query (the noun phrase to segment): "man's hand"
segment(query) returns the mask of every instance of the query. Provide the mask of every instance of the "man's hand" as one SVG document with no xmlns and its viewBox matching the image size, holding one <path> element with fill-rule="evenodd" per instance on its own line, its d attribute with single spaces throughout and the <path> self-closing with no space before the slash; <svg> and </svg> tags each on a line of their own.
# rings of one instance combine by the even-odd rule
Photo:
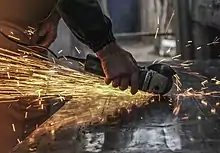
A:
<svg viewBox="0 0 220 153">
<path fill-rule="evenodd" d="M 45 46 L 43 47 L 48 47 L 54 42 L 57 37 L 57 33 L 58 25 L 60 18 L 59 14 L 56 12 L 54 12 L 45 22 L 44 21 L 40 27 L 39 32 L 39 38 L 40 38 L 38 42 L 38 45 Z"/>
<path fill-rule="evenodd" d="M 138 80 L 139 76 L 139 70 L 138 68 L 135 60 L 131 54 L 123 49 L 115 43 L 111 43 L 96 53 L 97 55 L 100 59 L 102 63 L 102 67 L 106 76 L 106 81 L 105 79 L 106 84 L 110 84 L 112 81 L 112 86 L 116 88 L 119 87 L 121 91 L 122 90 L 126 90 L 130 84 L 131 88 L 131 92 L 132 94 L 136 94 L 138 90 L 139 84 Z"/>
</svg>

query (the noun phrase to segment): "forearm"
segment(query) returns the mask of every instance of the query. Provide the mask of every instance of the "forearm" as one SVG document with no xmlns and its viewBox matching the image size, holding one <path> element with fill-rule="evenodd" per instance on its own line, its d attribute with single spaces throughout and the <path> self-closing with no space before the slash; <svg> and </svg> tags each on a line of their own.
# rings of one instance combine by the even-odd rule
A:
<svg viewBox="0 0 220 153">
<path fill-rule="evenodd" d="M 85 44 L 89 46 L 94 52 L 96 52 L 100 50 L 107 45 L 113 42 L 115 42 L 115 39 L 112 32 L 112 25 L 110 19 L 106 16 L 103 13 L 99 4 L 97 0 L 61 0 L 59 4 L 58 5 L 58 10 L 60 14 L 64 20 L 67 25 L 76 37 Z"/>
</svg>

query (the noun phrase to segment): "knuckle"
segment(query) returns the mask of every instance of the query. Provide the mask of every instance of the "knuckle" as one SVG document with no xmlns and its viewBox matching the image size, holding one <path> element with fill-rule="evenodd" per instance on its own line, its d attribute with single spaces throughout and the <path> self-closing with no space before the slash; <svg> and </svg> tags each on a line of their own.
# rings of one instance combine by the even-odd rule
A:
<svg viewBox="0 0 220 153">
<path fill-rule="evenodd" d="M 126 87 L 122 86 L 120 86 L 119 89 L 123 91 L 126 90 Z"/>
</svg>

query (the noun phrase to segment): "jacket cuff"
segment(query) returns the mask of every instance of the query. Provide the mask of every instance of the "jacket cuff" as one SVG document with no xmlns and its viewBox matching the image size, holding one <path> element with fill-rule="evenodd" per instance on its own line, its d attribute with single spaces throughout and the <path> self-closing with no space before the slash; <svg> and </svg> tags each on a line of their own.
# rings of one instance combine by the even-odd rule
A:
<svg viewBox="0 0 220 153">
<path fill-rule="evenodd" d="M 112 29 L 112 25 L 110 19 L 106 17 L 105 20 L 106 20 L 106 24 L 108 28 L 104 28 L 102 32 L 101 29 L 98 34 L 89 35 L 93 37 L 93 38 L 87 39 L 91 41 L 88 41 L 88 46 L 96 53 L 101 50 L 107 45 L 111 43 L 116 41 L 116 40 L 113 34 Z"/>
</svg>

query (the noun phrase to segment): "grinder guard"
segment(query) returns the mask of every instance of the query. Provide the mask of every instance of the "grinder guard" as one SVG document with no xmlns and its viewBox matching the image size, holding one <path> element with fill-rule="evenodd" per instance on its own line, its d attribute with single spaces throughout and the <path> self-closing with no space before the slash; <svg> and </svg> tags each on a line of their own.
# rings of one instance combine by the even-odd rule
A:
<svg viewBox="0 0 220 153">
<path fill-rule="evenodd" d="M 159 63 L 157 64 L 153 64 L 147 67 L 147 69 L 146 73 L 153 73 L 152 76 L 151 80 L 150 80 L 148 88 L 147 87 L 148 92 L 151 92 L 163 95 L 169 92 L 173 85 L 173 77 L 176 73 L 171 67 L 165 64 L 161 64 Z M 142 80 L 140 85 L 143 84 L 141 85 L 147 84 Z M 143 76 L 140 76 L 140 78 L 143 78 Z M 144 76 L 147 77 L 147 76 L 148 75 Z"/>
</svg>

